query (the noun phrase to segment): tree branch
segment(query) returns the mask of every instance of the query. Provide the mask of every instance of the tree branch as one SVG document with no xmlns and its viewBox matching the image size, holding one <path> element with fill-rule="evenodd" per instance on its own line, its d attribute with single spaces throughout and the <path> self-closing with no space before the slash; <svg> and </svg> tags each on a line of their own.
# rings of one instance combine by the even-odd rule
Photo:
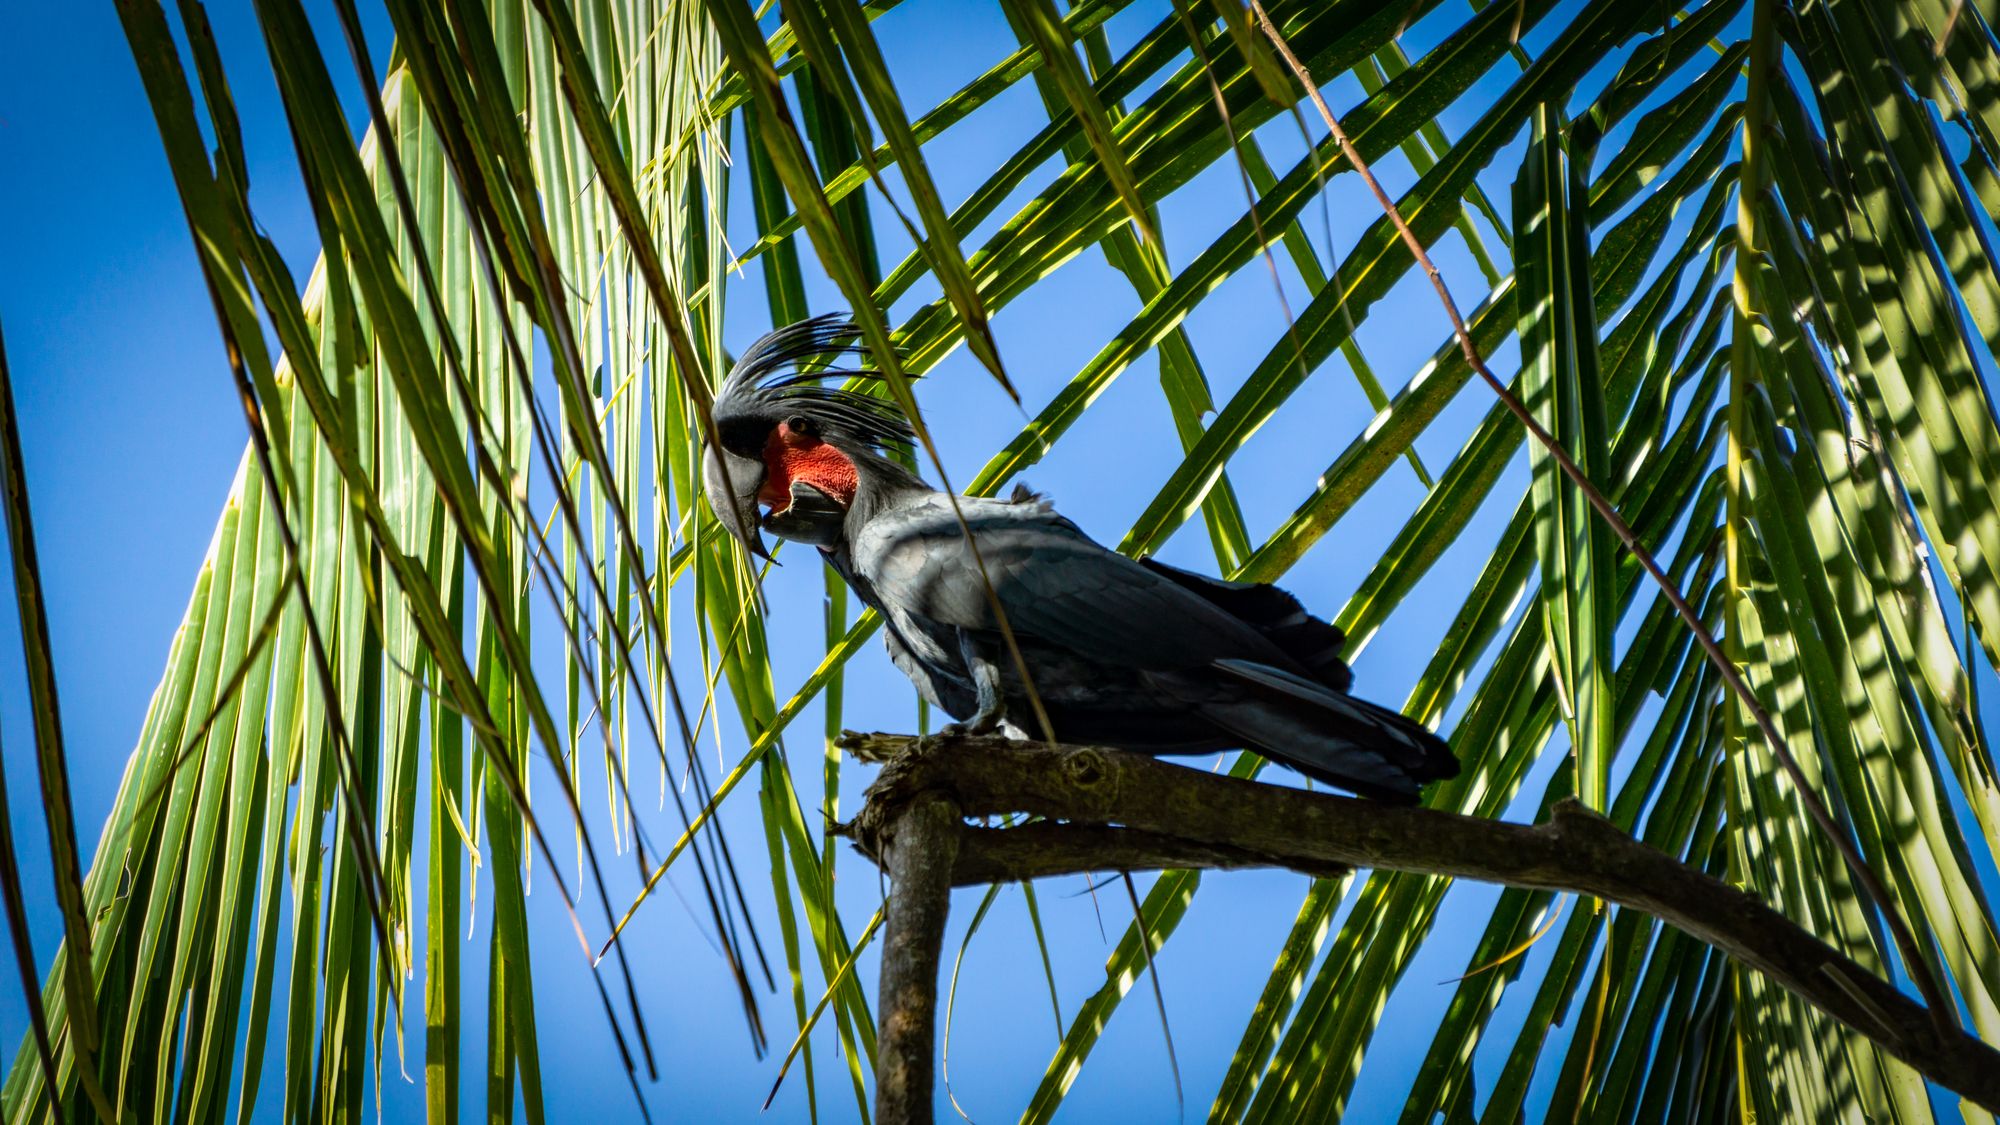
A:
<svg viewBox="0 0 2000 1125">
<path fill-rule="evenodd" d="M 2000 1110 L 2000 1052 L 1963 1032 L 1940 1029 L 1924 1006 L 1762 902 L 1633 838 L 1577 801 L 1560 802 L 1547 823 L 1529 826 L 1292 789 L 1197 771 L 1140 755 L 1099 748 L 1050 746 L 992 738 L 920 741 L 906 736 L 847 734 L 840 745 L 859 758 L 887 763 L 854 821 L 837 829 L 878 863 L 887 837 L 903 841 L 916 819 L 926 824 L 931 877 L 957 884 L 1022 879 L 1075 871 L 1274 865 L 1321 875 L 1350 866 L 1405 871 L 1595 896 L 1658 918 L 1757 970 L 1940 1084 L 1989 1109 Z M 947 826 L 930 834 L 950 809 L 963 818 L 1025 813 L 1051 821 L 1001 829 Z M 889 1085 L 881 1066 L 890 1065 L 891 962 L 899 958 L 893 934 L 884 953 L 883 1027 L 878 1097 Z M 895 1005 L 914 1001 L 903 982 L 909 972 L 928 973 L 927 995 L 933 1004 L 937 949 L 933 939 L 927 960 L 901 967 Z M 904 866 L 921 861 L 890 847 L 888 866 L 901 898 Z M 897 1049 L 930 1055 L 927 1024 L 922 1048 L 903 1038 Z"/>
<path fill-rule="evenodd" d="M 1041 822 L 1006 828 L 964 827 L 950 880 L 953 886 L 982 885 L 1080 873 L 1115 871 L 1129 872 L 1169 869 L 1236 869 L 1282 867 L 1319 877 L 1336 877 L 1350 870 L 1347 864 L 1314 862 L 1310 857 L 1266 854 L 1249 848 L 1206 843 L 1138 829 L 1103 825 Z"/>
<path fill-rule="evenodd" d="M 879 1027 L 876 1052 L 876 1122 L 880 1125 L 931 1122 L 934 1081 L 936 990 L 954 860 L 959 849 L 961 813 L 938 791 L 924 791 L 899 804 L 871 840 L 871 858 L 885 854 L 891 889 L 886 908 L 879 994 Z"/>
</svg>

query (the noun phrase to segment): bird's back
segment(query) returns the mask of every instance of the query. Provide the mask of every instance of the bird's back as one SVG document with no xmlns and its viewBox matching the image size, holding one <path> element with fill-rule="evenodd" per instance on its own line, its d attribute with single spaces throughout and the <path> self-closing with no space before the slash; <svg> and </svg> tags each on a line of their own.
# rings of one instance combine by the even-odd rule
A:
<svg viewBox="0 0 2000 1125">
<path fill-rule="evenodd" d="M 1340 630 L 1306 612 L 1294 596 L 1273 586 L 1224 582 L 1149 560 L 1132 560 L 1101 546 L 1035 496 L 999 500 L 911 493 L 873 513 L 853 537 L 846 567 L 889 621 L 892 655 L 933 698 L 959 718 L 973 682 L 968 658 L 998 667 L 1013 725 L 1034 734 L 1038 702 L 1061 740 L 1115 745 L 1151 753 L 1185 753 L 1242 746 L 1286 762 L 1310 776 L 1382 799 L 1413 800 L 1424 781 L 1457 773 L 1456 759 L 1431 731 L 1395 712 L 1351 697 Z M 1030 675 L 1025 683 L 1018 674 L 996 606 Z"/>
<path fill-rule="evenodd" d="M 1229 606 L 1200 591 L 1199 576 L 1129 559 L 1096 543 L 1039 497 L 1007 499 L 956 497 L 934 491 L 879 513 L 862 528 L 851 547 L 855 569 L 879 591 L 884 601 L 910 615 L 960 628 L 997 631 L 996 600 L 1014 634 L 1043 640 L 1111 664 L 1159 670 L 1199 667 L 1223 658 L 1259 659 L 1301 673 L 1308 671 Z M 1223 590 L 1254 598 L 1254 587 Z"/>
</svg>

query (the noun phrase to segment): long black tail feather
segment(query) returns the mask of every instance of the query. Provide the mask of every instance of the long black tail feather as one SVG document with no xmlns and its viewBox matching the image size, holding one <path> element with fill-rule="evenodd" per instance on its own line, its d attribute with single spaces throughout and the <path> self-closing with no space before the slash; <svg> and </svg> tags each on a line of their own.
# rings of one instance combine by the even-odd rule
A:
<svg viewBox="0 0 2000 1125">
<path fill-rule="evenodd" d="M 1415 802 L 1424 783 L 1457 775 L 1461 767 L 1445 741 L 1419 723 L 1395 711 L 1299 678 L 1283 670 L 1244 661 L 1217 661 L 1216 668 L 1249 688 L 1240 697 L 1204 706 L 1204 715 L 1258 752 L 1292 766 L 1308 776 L 1377 799 L 1401 803 Z"/>
</svg>

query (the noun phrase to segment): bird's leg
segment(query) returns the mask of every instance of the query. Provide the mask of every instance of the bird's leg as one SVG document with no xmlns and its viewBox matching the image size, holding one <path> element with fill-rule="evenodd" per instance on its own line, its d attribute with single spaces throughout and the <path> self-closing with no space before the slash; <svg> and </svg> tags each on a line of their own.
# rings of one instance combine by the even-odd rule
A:
<svg viewBox="0 0 2000 1125">
<path fill-rule="evenodd" d="M 1005 706 L 1000 667 L 970 631 L 959 630 L 960 654 L 975 688 L 977 707 L 976 713 L 970 719 L 945 725 L 939 733 L 948 736 L 992 734 L 1004 718 Z"/>
</svg>

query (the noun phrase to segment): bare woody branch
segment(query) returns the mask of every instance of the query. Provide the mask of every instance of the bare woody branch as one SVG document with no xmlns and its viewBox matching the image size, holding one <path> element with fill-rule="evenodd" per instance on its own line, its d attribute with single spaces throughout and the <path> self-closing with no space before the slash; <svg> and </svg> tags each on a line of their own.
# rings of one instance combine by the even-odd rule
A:
<svg viewBox="0 0 2000 1125">
<path fill-rule="evenodd" d="M 935 791 L 925 791 L 898 805 L 894 819 L 873 837 L 879 857 L 885 853 L 891 888 L 885 911 L 876 1055 L 876 1123 L 883 1125 L 930 1121 L 934 1086 L 936 992 L 943 935 L 963 817 L 948 798 Z"/>
<path fill-rule="evenodd" d="M 971 819 L 1023 813 L 1043 820 L 1016 828 L 974 828 L 934 835 L 936 812 L 924 813 L 925 837 L 940 840 L 930 858 L 934 867 L 949 863 L 949 884 L 965 885 L 1088 870 L 1279 866 L 1321 876 L 1347 867 L 1368 867 L 1591 895 L 1658 918 L 1762 973 L 1940 1084 L 1988 1109 L 2000 1110 L 2000 1051 L 1960 1031 L 1941 1029 L 1921 1004 L 1755 898 L 1639 841 L 1576 802 L 1558 804 L 1547 823 L 1531 826 L 1303 791 L 1206 773 L 1135 754 L 1097 748 L 1055 747 L 988 738 L 922 742 L 905 736 L 849 734 L 842 745 L 857 757 L 888 763 L 854 822 L 838 829 L 870 857 L 881 857 L 885 841 L 904 838 L 913 808 L 946 809 Z M 893 999 L 887 986 L 897 952 L 893 896 L 890 943 L 884 954 L 884 1060 Z M 889 847 L 895 897 L 904 894 L 908 857 Z M 906 968 L 929 973 L 932 1003 L 937 962 L 934 941 L 928 963 Z M 942 921 L 943 883 L 929 881 L 935 900 Z"/>
</svg>

